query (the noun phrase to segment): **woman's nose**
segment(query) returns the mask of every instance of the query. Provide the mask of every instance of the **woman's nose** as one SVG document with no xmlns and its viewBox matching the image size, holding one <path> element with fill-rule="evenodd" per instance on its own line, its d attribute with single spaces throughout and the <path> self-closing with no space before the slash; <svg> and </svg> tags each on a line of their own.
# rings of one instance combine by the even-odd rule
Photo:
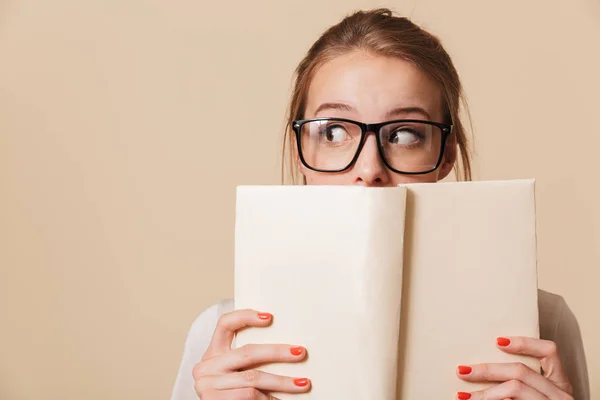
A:
<svg viewBox="0 0 600 400">
<path fill-rule="evenodd" d="M 387 186 L 390 181 L 389 171 L 383 162 L 379 153 L 376 139 L 373 134 L 368 134 L 363 147 L 355 164 L 352 169 L 354 175 L 353 179 L 353 183 L 357 185 L 370 186 Z"/>
</svg>

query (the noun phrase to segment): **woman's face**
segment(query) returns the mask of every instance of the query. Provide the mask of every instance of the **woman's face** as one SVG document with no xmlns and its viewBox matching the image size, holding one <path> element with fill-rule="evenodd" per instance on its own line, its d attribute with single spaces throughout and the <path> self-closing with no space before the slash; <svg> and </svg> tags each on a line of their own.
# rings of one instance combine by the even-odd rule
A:
<svg viewBox="0 0 600 400">
<path fill-rule="evenodd" d="M 356 51 L 336 58 L 328 62 L 317 70 L 310 85 L 304 119 L 323 117 L 344 118 L 365 123 L 374 123 L 400 119 L 413 119 L 443 122 L 442 93 L 439 87 L 425 74 L 408 62 L 399 59 L 376 56 L 360 51 Z M 316 172 L 307 168 L 298 161 L 300 169 L 308 184 L 328 185 L 394 186 L 401 183 L 424 182 L 435 182 L 446 177 L 453 167 L 456 157 L 456 145 L 452 134 L 446 146 L 442 163 L 434 172 L 422 175 L 406 175 L 397 173 L 387 168 L 379 154 L 375 135 L 369 133 L 358 158 L 351 168 L 343 172 L 335 173 Z"/>
</svg>

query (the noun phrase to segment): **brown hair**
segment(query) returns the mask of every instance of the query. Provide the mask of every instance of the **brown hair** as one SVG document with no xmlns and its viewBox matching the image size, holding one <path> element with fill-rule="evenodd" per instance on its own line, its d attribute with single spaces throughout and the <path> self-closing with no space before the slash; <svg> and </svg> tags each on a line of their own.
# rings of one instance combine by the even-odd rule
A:
<svg viewBox="0 0 600 400">
<path fill-rule="evenodd" d="M 460 163 L 457 156 L 455 167 L 457 179 L 471 180 L 471 170 L 470 157 L 465 129 L 459 115 L 461 102 L 468 114 L 467 106 L 459 76 L 448 54 L 442 46 L 439 39 L 421 28 L 407 18 L 394 16 L 390 9 L 377 9 L 369 11 L 360 11 L 346 17 L 342 21 L 326 30 L 309 50 L 295 71 L 295 83 L 290 104 L 283 144 L 283 154 L 282 177 L 285 177 L 286 159 L 294 183 L 299 176 L 294 151 L 294 134 L 291 128 L 292 121 L 303 118 L 305 110 L 309 86 L 316 71 L 320 66 L 337 56 L 353 51 L 362 50 L 379 55 L 398 58 L 410 62 L 430 76 L 442 88 L 445 123 L 453 123 L 453 130 L 460 155 Z"/>
</svg>

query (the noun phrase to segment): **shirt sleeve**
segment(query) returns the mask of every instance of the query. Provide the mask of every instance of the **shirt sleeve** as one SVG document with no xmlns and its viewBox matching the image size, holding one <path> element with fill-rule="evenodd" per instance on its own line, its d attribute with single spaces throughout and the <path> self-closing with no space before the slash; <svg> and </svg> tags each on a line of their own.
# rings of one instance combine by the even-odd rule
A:
<svg viewBox="0 0 600 400">
<path fill-rule="evenodd" d="M 200 361 L 208 346 L 221 313 L 220 305 L 215 305 L 202 312 L 193 323 L 187 335 L 182 359 L 172 393 L 171 400 L 199 400 L 194 388 L 194 380 L 192 374 L 193 367 Z"/>
<path fill-rule="evenodd" d="M 575 400 L 590 400 L 590 392 L 589 379 L 586 359 L 582 337 L 579 325 L 575 316 L 565 301 L 561 298 L 560 304 L 561 308 L 555 335 L 555 340 L 564 369 L 573 387 L 573 396 Z"/>
</svg>

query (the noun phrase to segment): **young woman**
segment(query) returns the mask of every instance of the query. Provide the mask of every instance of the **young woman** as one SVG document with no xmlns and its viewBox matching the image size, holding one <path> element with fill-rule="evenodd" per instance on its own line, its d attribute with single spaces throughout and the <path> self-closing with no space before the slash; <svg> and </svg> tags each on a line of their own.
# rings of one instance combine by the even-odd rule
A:
<svg viewBox="0 0 600 400">
<path fill-rule="evenodd" d="M 451 60 L 438 39 L 406 19 L 394 16 L 389 10 L 382 9 L 352 14 L 325 32 L 311 48 L 296 70 L 296 82 L 290 105 L 289 126 L 286 139 L 293 166 L 298 169 L 305 184 L 388 186 L 411 182 L 435 182 L 444 178 L 455 168 L 462 179 L 470 180 L 471 172 L 466 134 L 459 113 L 462 95 L 461 83 Z M 260 328 L 270 324 L 272 316 L 265 310 L 233 310 L 233 301 L 226 301 L 203 312 L 194 323 L 189 333 L 182 362 L 173 393 L 173 399 L 188 400 L 200 398 L 204 400 L 271 399 L 269 391 L 302 393 L 310 390 L 310 377 L 283 377 L 256 371 L 251 366 L 272 362 L 301 362 L 309 350 L 292 344 L 255 345 L 232 350 L 231 344 L 236 331 L 248 327 Z M 561 296 L 539 291 L 539 304 L 541 339 L 521 337 L 498 338 L 497 343 L 490 343 L 509 353 L 517 353 L 539 358 L 543 370 L 541 374 L 516 363 L 464 365 L 449 373 L 469 382 L 490 382 L 494 385 L 486 391 L 456 394 L 458 399 L 552 399 L 589 400 L 589 386 L 584 351 L 577 321 Z"/>
</svg>

